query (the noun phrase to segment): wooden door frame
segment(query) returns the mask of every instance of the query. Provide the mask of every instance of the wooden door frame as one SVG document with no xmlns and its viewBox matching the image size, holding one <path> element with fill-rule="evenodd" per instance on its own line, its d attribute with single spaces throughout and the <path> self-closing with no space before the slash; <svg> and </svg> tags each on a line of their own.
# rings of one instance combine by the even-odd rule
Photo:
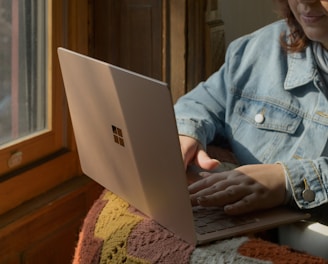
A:
<svg viewBox="0 0 328 264">
<path fill-rule="evenodd" d="M 163 0 L 164 4 L 163 8 L 167 14 L 162 17 L 169 19 L 164 24 L 168 24 L 167 29 L 163 30 L 164 48 L 167 52 L 167 55 L 163 55 L 164 61 L 166 60 L 166 64 L 167 74 L 163 74 L 171 88 L 172 97 L 174 102 L 181 96 L 195 87 L 200 82 L 207 78 L 223 64 L 225 51 L 224 30 L 224 24 L 221 17 L 220 5 L 218 0 Z"/>
<path fill-rule="evenodd" d="M 186 42 L 187 44 L 186 35 L 186 12 L 187 0 L 163 0 L 164 5 L 167 5 L 162 9 L 168 13 L 164 15 L 168 20 L 168 24 L 167 28 L 162 32 L 169 38 L 165 42 L 166 44 L 163 49 L 167 51 L 167 55 L 162 58 L 167 58 L 167 62 L 165 65 L 164 69 L 167 69 L 167 74 L 163 74 L 164 80 L 169 83 L 171 90 L 172 97 L 174 102 L 182 95 L 186 93 Z M 167 29 L 170 32 L 166 32 Z M 165 35 L 163 39 L 165 40 Z"/>
</svg>

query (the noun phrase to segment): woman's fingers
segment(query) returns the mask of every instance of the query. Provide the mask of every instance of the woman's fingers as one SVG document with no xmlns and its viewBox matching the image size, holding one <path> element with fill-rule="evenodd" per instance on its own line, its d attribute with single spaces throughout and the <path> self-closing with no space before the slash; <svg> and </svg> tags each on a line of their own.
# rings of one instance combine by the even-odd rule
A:
<svg viewBox="0 0 328 264">
<path fill-rule="evenodd" d="M 179 138 L 181 150 L 185 168 L 187 168 L 188 165 L 193 163 L 197 165 L 201 168 L 205 170 L 212 170 L 216 168 L 220 163 L 218 160 L 210 158 L 199 142 L 191 137 L 185 136 L 180 135 Z"/>
<path fill-rule="evenodd" d="M 240 167 L 234 170 L 218 173 L 207 173 L 205 177 L 189 186 L 190 197 L 193 205 L 198 204 L 204 206 L 216 206 L 223 207 L 227 214 L 241 214 L 261 209 L 274 207 L 282 203 L 285 195 L 284 179 L 284 175 L 282 175 L 280 165 L 251 165 L 244 167 Z"/>
<path fill-rule="evenodd" d="M 227 204 L 231 204 L 236 202 L 242 199 L 248 195 L 251 194 L 251 190 L 245 186 L 236 185 L 232 186 L 231 186 L 224 190 L 217 191 L 210 194 L 208 194 L 202 195 L 196 198 L 193 199 L 196 200 L 197 204 L 204 206 L 216 206 L 223 207 L 227 205 Z"/>
<path fill-rule="evenodd" d="M 210 158 L 206 152 L 202 149 L 199 149 L 197 153 L 196 154 L 195 161 L 196 165 L 197 165 L 201 168 L 205 170 L 212 170 L 218 167 L 220 163 L 218 160 Z"/>
<path fill-rule="evenodd" d="M 235 202 L 231 204 L 226 205 L 224 208 L 224 210 L 227 214 L 232 215 L 238 215 L 243 214 L 262 209 L 262 204 L 258 202 L 258 198 L 260 197 L 257 197 L 256 193 L 252 193 Z"/>
</svg>

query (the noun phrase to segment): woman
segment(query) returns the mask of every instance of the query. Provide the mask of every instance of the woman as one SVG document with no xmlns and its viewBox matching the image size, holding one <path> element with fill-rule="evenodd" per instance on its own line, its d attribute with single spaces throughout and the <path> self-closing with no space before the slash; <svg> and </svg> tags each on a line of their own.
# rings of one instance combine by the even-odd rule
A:
<svg viewBox="0 0 328 264">
<path fill-rule="evenodd" d="M 193 90 L 178 101 L 175 108 L 182 153 L 185 165 L 195 163 L 205 170 L 211 170 L 220 165 L 219 161 L 209 158 L 205 151 L 208 144 L 222 140 L 228 141 L 237 159 L 241 166 L 233 170 L 221 173 L 204 173 L 202 179 L 190 185 L 189 189 L 192 203 L 207 206 L 222 206 L 226 213 L 235 215 L 261 209 L 274 207 L 283 204 L 295 204 L 302 209 L 320 208 L 328 203 L 328 86 L 328 0 L 276 0 L 281 14 L 285 19 L 274 23 L 235 41 L 230 45 L 227 51 L 225 64 L 205 82 L 201 83 Z"/>
</svg>

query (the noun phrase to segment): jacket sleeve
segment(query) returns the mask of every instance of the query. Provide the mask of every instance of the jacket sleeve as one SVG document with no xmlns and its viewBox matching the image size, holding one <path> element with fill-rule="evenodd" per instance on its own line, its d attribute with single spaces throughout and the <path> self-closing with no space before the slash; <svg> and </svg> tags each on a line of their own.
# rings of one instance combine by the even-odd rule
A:
<svg viewBox="0 0 328 264">
<path fill-rule="evenodd" d="M 180 135 L 184 135 L 192 137 L 199 141 L 205 149 L 207 144 L 211 143 L 217 135 L 224 136 L 225 122 L 226 116 L 230 106 L 226 103 L 230 101 L 227 97 L 231 96 L 228 90 L 230 86 L 230 79 L 231 73 L 230 64 L 236 64 L 233 58 L 236 50 L 236 45 L 230 45 L 226 53 L 226 61 L 222 67 L 205 81 L 200 83 L 191 91 L 180 98 L 175 105 L 175 113 L 177 122 L 178 132 Z"/>
</svg>

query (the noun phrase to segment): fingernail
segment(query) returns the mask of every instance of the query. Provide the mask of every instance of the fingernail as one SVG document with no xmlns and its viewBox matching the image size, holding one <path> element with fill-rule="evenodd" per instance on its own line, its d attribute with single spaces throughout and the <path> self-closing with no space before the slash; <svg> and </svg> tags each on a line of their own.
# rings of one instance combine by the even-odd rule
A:
<svg viewBox="0 0 328 264">
<path fill-rule="evenodd" d="M 233 210 L 233 206 L 229 205 L 225 205 L 227 206 L 224 206 L 224 211 L 229 211 Z"/>
<path fill-rule="evenodd" d="M 204 171 L 203 171 L 199 173 L 199 176 L 203 177 L 207 177 L 211 175 L 211 173 Z"/>
<path fill-rule="evenodd" d="M 200 203 L 205 201 L 208 199 L 206 197 L 202 196 L 197 198 L 197 203 L 200 204 Z"/>
</svg>

